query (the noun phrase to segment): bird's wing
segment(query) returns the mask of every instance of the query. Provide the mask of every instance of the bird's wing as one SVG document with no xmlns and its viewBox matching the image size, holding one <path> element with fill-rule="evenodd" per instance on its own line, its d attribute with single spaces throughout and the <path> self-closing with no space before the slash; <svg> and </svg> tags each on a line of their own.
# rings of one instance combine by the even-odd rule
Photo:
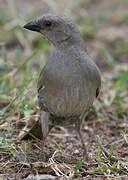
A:
<svg viewBox="0 0 128 180">
<path fill-rule="evenodd" d="M 41 109 L 46 112 L 50 112 L 49 111 L 47 107 L 43 97 L 42 92 L 45 87 L 45 83 L 47 82 L 47 78 L 48 78 L 46 74 L 47 74 L 45 71 L 45 67 L 44 67 L 41 72 L 39 76 L 37 84 L 38 98 L 38 103 Z"/>
<path fill-rule="evenodd" d="M 45 79 L 45 75 L 44 68 L 43 68 L 40 73 L 37 84 L 37 90 L 39 94 L 40 92 L 40 91 L 43 87 L 43 83 Z"/>
<path fill-rule="evenodd" d="M 84 61 L 81 61 L 80 65 L 81 67 L 81 69 L 85 75 L 86 81 L 88 81 L 89 80 L 92 84 L 92 89 L 94 86 L 95 91 L 96 89 L 95 95 L 96 93 L 96 97 L 98 97 L 101 87 L 101 77 L 99 68 L 97 66 L 91 58 L 87 53 L 84 53 Z"/>
</svg>

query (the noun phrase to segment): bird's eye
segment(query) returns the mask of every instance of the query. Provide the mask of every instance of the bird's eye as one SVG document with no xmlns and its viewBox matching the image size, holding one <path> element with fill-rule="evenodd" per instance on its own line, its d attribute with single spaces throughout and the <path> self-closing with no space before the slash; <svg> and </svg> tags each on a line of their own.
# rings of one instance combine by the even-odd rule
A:
<svg viewBox="0 0 128 180">
<path fill-rule="evenodd" d="M 45 21 L 44 24 L 45 27 L 51 27 L 52 23 L 51 21 Z"/>
</svg>

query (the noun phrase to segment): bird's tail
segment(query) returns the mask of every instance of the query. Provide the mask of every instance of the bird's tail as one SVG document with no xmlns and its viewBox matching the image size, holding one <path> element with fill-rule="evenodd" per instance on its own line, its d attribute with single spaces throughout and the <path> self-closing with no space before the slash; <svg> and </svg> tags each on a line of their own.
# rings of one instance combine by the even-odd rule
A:
<svg viewBox="0 0 128 180">
<path fill-rule="evenodd" d="M 42 132 L 43 138 L 44 140 L 47 136 L 49 132 L 49 120 L 50 114 L 48 112 L 42 111 L 40 113 L 40 117 Z"/>
</svg>

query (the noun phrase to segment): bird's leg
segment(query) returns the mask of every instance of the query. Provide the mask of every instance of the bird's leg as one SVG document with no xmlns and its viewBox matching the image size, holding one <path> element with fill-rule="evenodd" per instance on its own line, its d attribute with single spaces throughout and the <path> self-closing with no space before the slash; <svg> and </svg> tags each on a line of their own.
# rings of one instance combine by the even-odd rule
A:
<svg viewBox="0 0 128 180">
<path fill-rule="evenodd" d="M 78 126 L 75 128 L 77 128 L 77 132 L 79 136 L 79 140 L 80 139 L 84 152 L 83 150 L 83 156 L 87 158 L 86 159 L 88 158 L 87 154 L 87 150 L 86 146 L 84 142 L 84 138 L 82 132 L 81 131 L 81 127 L 80 123 L 76 125 Z"/>
<path fill-rule="evenodd" d="M 84 142 L 84 138 L 82 133 L 81 130 L 81 126 L 86 117 L 88 113 L 87 111 L 83 113 L 79 119 L 78 123 L 76 125 L 77 130 L 82 146 L 84 151 L 83 152 L 83 156 L 87 158 L 85 159 L 88 159 L 87 150 L 86 146 Z"/>
</svg>

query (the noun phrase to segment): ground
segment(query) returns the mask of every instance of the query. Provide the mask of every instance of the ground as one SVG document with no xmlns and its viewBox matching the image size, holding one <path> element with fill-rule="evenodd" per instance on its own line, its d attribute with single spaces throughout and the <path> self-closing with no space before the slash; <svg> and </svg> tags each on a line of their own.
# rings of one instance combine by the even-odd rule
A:
<svg viewBox="0 0 128 180">
<path fill-rule="evenodd" d="M 115 0 L 111 1 L 99 0 L 87 0 L 71 1 L 67 4 L 62 1 L 13 1 L 15 0 L 5 1 L 1 0 L 0 15 L 0 179 L 34 179 L 34 177 L 42 179 L 124 179 L 128 179 L 128 35 L 127 37 L 128 29 L 128 11 L 127 13 L 128 4 L 127 0 Z M 28 122 L 34 123 L 39 118 L 39 110 L 37 102 L 37 98 L 36 85 L 39 72 L 46 62 L 47 56 L 52 48 L 49 42 L 36 33 L 26 31 L 21 27 L 30 19 L 38 16 L 43 12 L 50 11 L 61 12 L 63 8 L 64 13 L 68 14 L 74 18 L 79 26 L 80 30 L 85 41 L 85 46 L 90 54 L 101 70 L 102 82 L 101 91 L 82 127 L 82 131 L 89 156 L 88 160 L 83 157 L 83 150 L 79 139 L 73 126 L 67 129 L 59 126 L 52 129 L 45 143 L 38 139 L 28 140 L 21 140 L 20 138 L 24 128 Z"/>
</svg>

